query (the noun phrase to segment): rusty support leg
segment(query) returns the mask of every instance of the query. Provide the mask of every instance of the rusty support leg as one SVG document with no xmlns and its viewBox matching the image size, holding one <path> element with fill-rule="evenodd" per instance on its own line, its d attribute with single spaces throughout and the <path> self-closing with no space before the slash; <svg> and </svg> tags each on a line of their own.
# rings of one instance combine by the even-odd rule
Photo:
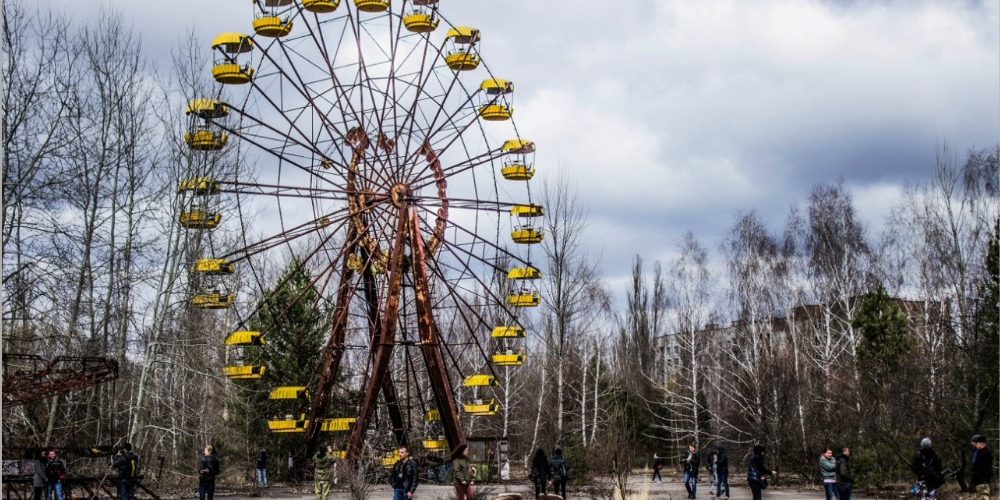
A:
<svg viewBox="0 0 1000 500">
<path fill-rule="evenodd" d="M 347 452 L 347 461 L 357 460 L 364 435 L 377 403 L 377 398 L 390 369 L 390 362 L 395 340 L 395 329 L 397 324 L 403 269 L 402 262 L 406 247 L 405 243 L 407 211 L 405 202 L 400 209 L 396 239 L 390 255 L 385 311 L 382 321 L 383 330 L 378 343 L 374 348 L 375 353 L 371 377 L 368 382 L 362 402 L 357 423 L 352 430 Z"/>
<path fill-rule="evenodd" d="M 351 283 L 354 274 L 347 264 L 348 258 L 344 257 L 341 269 L 341 278 L 333 316 L 333 323 L 331 327 L 331 335 L 324 350 L 324 358 L 308 420 L 301 457 L 309 457 L 314 452 L 322 422 L 331 395 L 339 365 L 343 355 L 348 311 L 355 288 Z M 345 245 L 344 251 L 346 256 L 350 248 Z M 347 245 L 350 245 L 351 238 L 349 236 Z"/>
<path fill-rule="evenodd" d="M 370 344 L 373 354 L 375 346 L 381 343 L 382 331 L 382 323 L 379 313 L 380 309 L 375 280 L 369 265 L 364 268 L 365 295 L 368 306 L 369 321 L 371 326 L 370 337 Z M 393 429 L 396 445 L 406 444 L 406 436 L 402 416 L 394 383 L 390 373 L 382 383 L 381 391 L 386 403 L 387 409 Z M 364 263 L 368 260 L 363 258 Z"/>
<path fill-rule="evenodd" d="M 419 229 L 417 213 L 413 211 L 409 218 L 410 222 L 409 230 L 413 255 L 413 275 L 418 323 L 421 340 L 421 348 L 449 447 L 453 449 L 465 441 L 451 387 L 441 348 L 439 334 L 433 314 L 427 276 L 427 269 L 425 249 Z"/>
</svg>

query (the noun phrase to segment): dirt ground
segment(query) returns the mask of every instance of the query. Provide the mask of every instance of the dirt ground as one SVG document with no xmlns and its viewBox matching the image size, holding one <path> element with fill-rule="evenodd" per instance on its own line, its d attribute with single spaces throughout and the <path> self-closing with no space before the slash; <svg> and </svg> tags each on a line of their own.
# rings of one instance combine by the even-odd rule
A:
<svg viewBox="0 0 1000 500">
<path fill-rule="evenodd" d="M 634 493 L 629 496 L 629 500 L 679 500 L 687 498 L 687 493 L 682 482 L 675 478 L 667 477 L 661 482 L 651 483 L 646 475 L 631 477 L 631 488 Z M 764 490 L 763 500 L 826 500 L 823 490 L 814 490 L 777 487 Z M 524 494 L 525 500 L 533 500 L 533 487 L 528 483 L 475 485 L 482 492 L 488 493 L 486 500 L 490 500 L 498 494 L 507 492 Z M 308 486 L 296 489 L 278 485 L 265 490 L 259 499 L 272 498 L 278 500 L 307 499 L 311 500 L 315 497 Z M 420 484 L 413 500 L 448 500 L 454 498 L 455 492 L 451 486 L 432 484 Z M 751 493 L 744 482 L 740 483 L 732 482 L 730 486 L 730 500 L 751 500 Z M 594 490 L 578 487 L 567 487 L 567 500 L 580 500 L 594 498 Z M 373 488 L 370 500 L 392 500 L 392 490 L 387 486 L 380 485 Z M 329 500 L 350 500 L 349 492 L 334 485 Z M 706 500 L 714 498 L 714 491 L 709 493 L 707 484 L 703 481 L 698 486 L 698 499 Z M 862 500 L 869 498 L 857 492 L 852 498 Z M 226 496 L 230 498 L 249 499 L 254 497 Z"/>
</svg>

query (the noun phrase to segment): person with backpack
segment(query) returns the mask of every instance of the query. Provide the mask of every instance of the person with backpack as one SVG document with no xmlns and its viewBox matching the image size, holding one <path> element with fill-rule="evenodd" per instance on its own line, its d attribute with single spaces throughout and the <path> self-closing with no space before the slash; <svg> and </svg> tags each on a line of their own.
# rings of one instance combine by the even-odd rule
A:
<svg viewBox="0 0 1000 500">
<path fill-rule="evenodd" d="M 220 463 L 215 453 L 213 446 L 207 444 L 203 451 L 203 455 L 200 460 L 199 467 L 199 500 L 213 500 L 216 480 L 216 476 L 220 473 Z"/>
<path fill-rule="evenodd" d="M 683 479 L 685 487 L 688 493 L 688 499 L 695 499 L 700 461 L 700 457 L 695 443 L 688 444 L 688 451 L 686 455 L 682 460 L 684 464 L 684 472 Z"/>
<path fill-rule="evenodd" d="M 769 475 L 774 474 L 768 467 L 765 456 L 765 448 L 758 444 L 753 447 L 751 456 L 748 463 L 747 479 L 752 495 L 752 500 L 761 500 L 762 496 L 762 490 L 767 487 L 767 479 Z"/>
<path fill-rule="evenodd" d="M 841 456 L 837 459 L 836 474 L 837 487 L 840 500 L 850 500 L 853 492 L 853 473 L 850 466 L 850 448 L 845 445 L 842 449 Z"/>
<path fill-rule="evenodd" d="M 50 448 L 47 453 L 47 459 L 45 467 L 46 485 L 46 500 L 64 500 L 63 491 L 62 479 L 67 473 L 66 463 L 62 458 L 58 457 L 56 450 L 54 448 Z M 53 493 L 56 498 L 53 499 Z"/>
<path fill-rule="evenodd" d="M 563 456 L 562 448 L 557 448 L 553 451 L 553 455 L 549 463 L 551 474 L 554 494 L 559 495 L 566 500 L 566 485 L 570 477 L 569 472 L 570 466 L 568 462 Z"/>
<path fill-rule="evenodd" d="M 132 452 L 131 444 L 126 442 L 121 445 L 116 454 L 112 463 L 112 468 L 117 469 L 118 477 L 117 481 L 118 485 L 118 500 L 134 500 L 135 486 L 135 482 L 139 472 L 138 467 L 139 460 L 137 455 Z"/>
<path fill-rule="evenodd" d="M 542 495 L 546 494 L 546 483 L 551 480 L 552 476 L 548 458 L 542 449 L 538 449 L 533 458 L 529 476 L 535 487 L 535 498 L 537 499 Z"/>
<path fill-rule="evenodd" d="M 911 463 L 911 470 L 916 474 L 918 484 L 922 484 L 922 487 L 918 489 L 919 500 L 936 500 L 936 489 L 945 483 L 945 478 L 942 472 L 942 463 L 940 458 L 936 452 L 931 448 L 932 444 L 930 438 L 926 437 L 921 440 L 919 449 Z"/>
<path fill-rule="evenodd" d="M 268 456 L 266 450 L 262 446 L 256 456 L 256 472 L 257 486 L 259 487 L 268 488 L 267 463 Z"/>
<path fill-rule="evenodd" d="M 729 500 L 730 490 L 728 479 L 729 472 L 728 465 L 728 456 L 722 444 L 717 444 L 715 448 L 715 452 L 716 482 L 716 498 L 721 498 L 724 487 L 725 492 L 725 499 Z M 711 483 L 709 487 L 711 491 Z"/>
</svg>

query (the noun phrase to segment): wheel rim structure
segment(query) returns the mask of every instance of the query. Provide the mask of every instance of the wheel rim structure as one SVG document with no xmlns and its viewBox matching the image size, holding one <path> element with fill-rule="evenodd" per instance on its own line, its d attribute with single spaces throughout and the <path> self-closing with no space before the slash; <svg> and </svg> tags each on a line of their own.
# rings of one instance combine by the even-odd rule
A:
<svg viewBox="0 0 1000 500">
<path fill-rule="evenodd" d="M 181 223 L 193 230 L 211 230 L 220 224 L 221 215 L 202 209 L 217 197 L 232 197 L 241 226 L 254 227 L 250 213 L 263 214 L 267 230 L 247 231 L 238 245 L 197 260 L 191 271 L 220 279 L 243 265 L 254 275 L 252 256 L 277 254 L 295 244 L 303 248 L 302 265 L 314 270 L 311 285 L 318 291 L 315 308 L 323 301 L 332 302 L 331 327 L 318 366 L 309 380 L 282 380 L 279 359 L 266 366 L 247 362 L 225 367 L 226 375 L 233 379 L 271 377 L 273 399 L 296 399 L 305 409 L 302 417 L 268 423 L 274 432 L 302 432 L 305 453 L 311 453 L 322 432 L 345 432 L 343 455 L 356 459 L 379 407 L 384 407 L 395 444 L 408 442 L 418 427 L 439 426 L 441 435 L 424 441 L 426 449 L 452 449 L 465 441 L 462 420 L 494 414 L 498 405 L 490 395 L 499 373 L 523 363 L 524 307 L 537 305 L 541 298 L 532 283 L 541 273 L 531 265 L 530 247 L 545 235 L 539 224 L 544 209 L 531 201 L 534 144 L 521 136 L 512 118 L 513 83 L 492 74 L 480 57 L 481 36 L 475 28 L 453 25 L 441 16 L 437 0 L 392 3 L 385 0 L 255 0 L 252 33 L 224 32 L 211 43 L 216 57 L 211 73 L 220 84 L 217 95 L 190 100 L 187 110 L 192 119 L 185 139 L 197 155 L 230 148 L 239 162 L 258 166 L 253 180 L 232 175 L 205 176 L 199 171 L 182 180 L 179 190 L 187 201 Z M 225 340 L 231 349 L 267 348 L 268 328 L 250 332 L 244 320 Z M 352 418 L 344 408 L 329 408 L 333 393 L 350 386 L 362 393 Z M 235 305 L 231 295 L 207 297 L 195 307 L 222 309 Z M 240 317 L 249 318 L 257 312 L 248 306 Z"/>
</svg>

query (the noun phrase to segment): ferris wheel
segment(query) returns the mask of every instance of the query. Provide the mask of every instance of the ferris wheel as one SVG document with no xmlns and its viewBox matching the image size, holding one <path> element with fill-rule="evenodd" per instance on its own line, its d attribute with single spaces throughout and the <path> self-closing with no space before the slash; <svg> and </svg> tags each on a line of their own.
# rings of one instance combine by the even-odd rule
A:
<svg viewBox="0 0 1000 500">
<path fill-rule="evenodd" d="M 262 255 L 278 257 L 293 244 L 300 250 L 301 264 L 312 270 L 308 299 L 317 311 L 324 303 L 329 326 L 319 362 L 307 380 L 285 380 L 276 360 L 250 353 L 267 353 L 270 328 L 250 329 L 247 321 L 256 311 L 249 305 L 239 328 L 225 337 L 229 356 L 224 374 L 233 379 L 264 379 L 273 385 L 269 397 L 301 409 L 267 421 L 271 432 L 301 433 L 307 454 L 324 432 L 343 435 L 343 457 L 358 458 L 363 442 L 382 428 L 398 444 L 419 442 L 426 450 L 449 450 L 464 442 L 463 422 L 496 414 L 501 408 L 493 392 L 501 376 L 524 363 L 524 309 L 541 303 L 536 281 L 542 274 L 531 262 L 532 245 L 542 242 L 544 209 L 531 196 L 535 146 L 514 124 L 514 83 L 490 72 L 481 54 L 483 36 L 477 28 L 451 24 L 440 14 L 438 0 L 254 0 L 251 33 L 225 32 L 213 39 L 213 77 L 220 85 L 219 94 L 189 100 L 186 109 L 190 121 L 185 140 L 194 153 L 208 156 L 235 150 L 236 161 L 256 165 L 253 176 L 198 171 L 180 181 L 178 191 L 183 207 L 179 223 L 193 232 L 210 232 L 233 218 L 246 230 L 239 244 L 193 257 L 194 307 L 219 310 L 241 305 L 239 290 L 232 289 L 231 275 Z M 352 388 L 360 395 L 348 404 L 331 404 L 337 392 Z"/>
</svg>

